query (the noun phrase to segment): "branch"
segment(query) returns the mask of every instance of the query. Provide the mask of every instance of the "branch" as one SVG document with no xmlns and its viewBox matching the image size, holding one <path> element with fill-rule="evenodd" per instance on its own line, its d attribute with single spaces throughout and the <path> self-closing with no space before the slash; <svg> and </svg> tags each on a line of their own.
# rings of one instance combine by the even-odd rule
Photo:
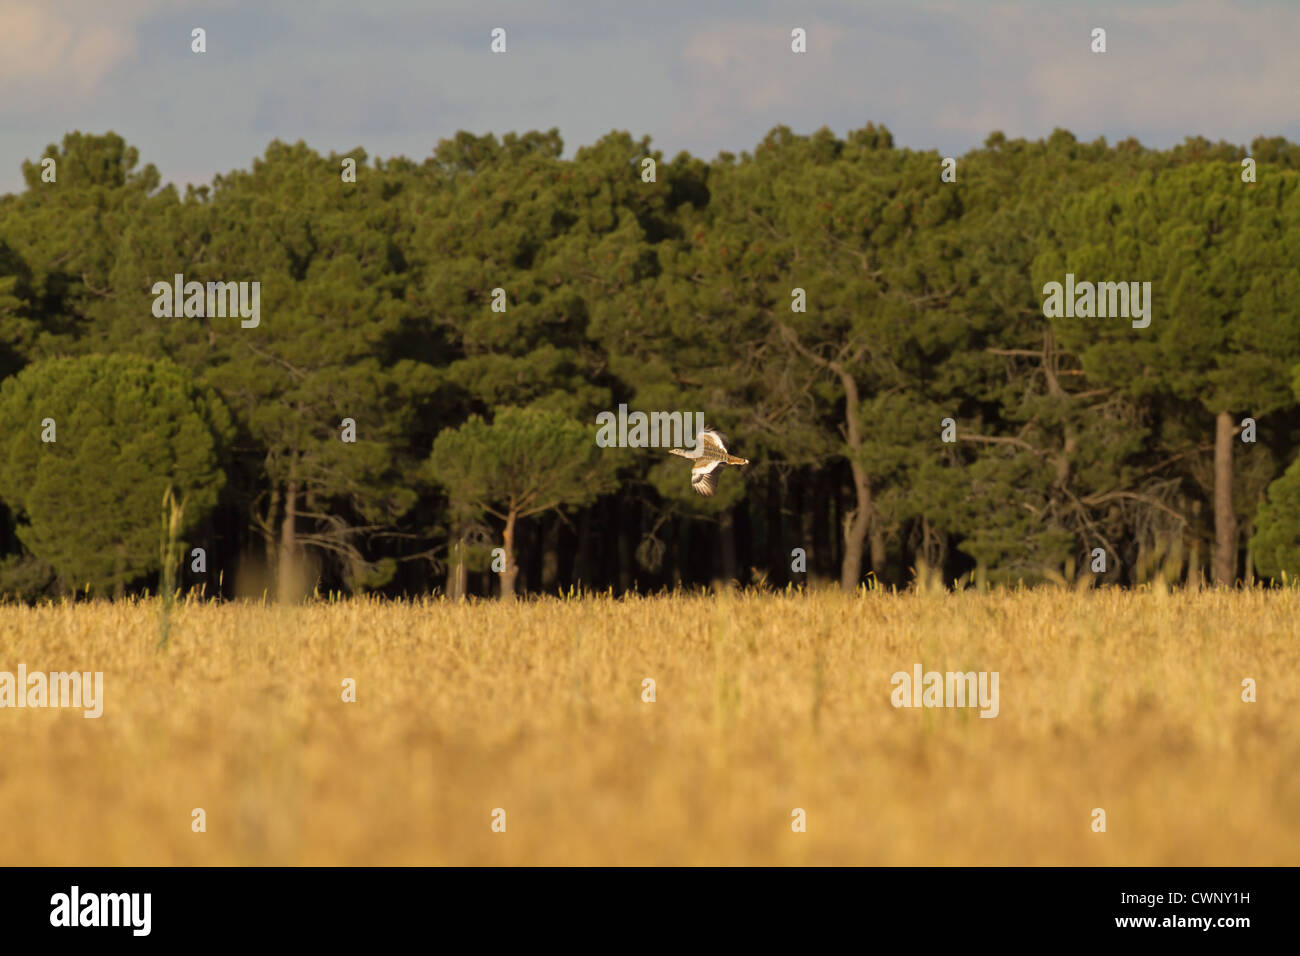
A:
<svg viewBox="0 0 1300 956">
<path fill-rule="evenodd" d="M 87 276 L 86 272 L 82 271 L 81 276 L 83 284 L 88 290 L 97 295 L 104 298 L 111 298 L 112 294 L 111 290 L 103 290 L 95 288 L 91 283 Z"/>
<path fill-rule="evenodd" d="M 354 546 L 350 544 L 339 544 L 337 540 L 330 536 L 299 532 L 296 536 L 298 542 L 304 544 L 310 544 L 320 548 L 353 558 L 357 558 L 365 563 L 360 551 Z"/>
<path fill-rule="evenodd" d="M 1203 453 L 1214 449 L 1214 444 L 1203 444 L 1185 452 L 1175 455 L 1139 473 L 1137 477 L 1141 478 L 1160 470 L 1166 466 L 1191 455 Z"/>
<path fill-rule="evenodd" d="M 979 442 L 993 444 L 1009 444 L 1023 448 L 1036 454 L 1043 454 L 1043 452 L 1019 438 L 1007 436 L 962 435 L 958 436 L 959 440 L 964 441 Z"/>
<path fill-rule="evenodd" d="M 1142 494 L 1131 492 L 1121 492 L 1117 491 L 1100 495 L 1096 495 L 1081 499 L 1083 503 L 1092 506 L 1099 505 L 1108 501 L 1120 498 L 1137 500 L 1164 511 L 1175 518 L 1184 526 L 1188 523 L 1185 517 L 1158 500 Z"/>
<path fill-rule="evenodd" d="M 269 354 L 257 348 L 247 341 L 243 341 L 242 344 L 256 355 L 268 360 L 282 365 L 293 374 L 301 379 L 305 379 L 308 373 L 298 369 L 283 359 L 279 357 Z"/>
<path fill-rule="evenodd" d="M 811 351 L 800 343 L 795 332 L 783 323 L 778 322 L 777 327 L 790 344 L 802 355 L 824 368 L 840 374 L 841 370 L 838 363 L 827 359 Z"/>
</svg>

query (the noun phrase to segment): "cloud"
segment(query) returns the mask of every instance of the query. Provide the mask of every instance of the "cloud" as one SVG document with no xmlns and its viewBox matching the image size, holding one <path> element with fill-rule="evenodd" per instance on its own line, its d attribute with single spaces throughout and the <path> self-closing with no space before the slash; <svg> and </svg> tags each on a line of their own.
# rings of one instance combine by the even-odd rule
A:
<svg viewBox="0 0 1300 956">
<path fill-rule="evenodd" d="M 791 51 L 791 28 L 781 23 L 731 22 L 698 29 L 690 33 L 679 56 L 686 76 L 696 94 L 696 112 L 725 108 L 759 112 L 794 107 L 805 101 L 808 94 L 819 90 L 821 81 L 830 78 L 829 61 L 843 34 L 839 28 L 817 20 L 801 24 L 808 32 L 809 53 L 796 54 Z"/>
<path fill-rule="evenodd" d="M 1300 4 L 1217 0 L 1151 3 L 1146 0 L 983 2 L 973 0 L 810 0 L 793 6 L 780 0 L 662 0 L 612 9 L 601 0 L 538 4 L 535 0 L 378 0 L 358 9 L 352 0 L 326 0 L 307 6 L 248 0 L 0 0 L 0 189 L 21 187 L 20 162 L 67 131 L 116 129 L 162 170 L 228 169 L 262 153 L 269 138 L 305 139 L 320 151 L 362 145 L 373 155 L 422 157 L 440 139 L 462 129 L 500 133 L 558 126 L 570 152 L 614 128 L 647 135 L 670 156 L 681 148 L 703 157 L 752 149 L 777 124 L 807 134 L 824 125 L 841 134 L 873 122 L 886 124 L 902 146 L 960 155 L 998 129 L 1010 136 L 1041 137 L 1062 126 L 1084 139 L 1138 137 L 1149 146 L 1166 147 L 1193 133 L 1245 143 L 1260 133 L 1300 138 L 1300 64 L 1291 48 L 1300 32 Z M 488 54 L 488 29 L 501 23 L 511 32 L 508 56 Z M 202 58 L 189 54 L 189 29 L 209 28 L 210 52 Z M 1110 53 L 1090 54 L 1090 30 L 1106 27 Z M 791 29 L 808 30 L 808 53 L 790 52 Z"/>
<path fill-rule="evenodd" d="M 1104 17 L 1090 16 L 1107 29 L 1107 54 L 1085 52 L 1088 27 L 1082 19 L 1075 31 L 1080 36 L 1065 50 L 1036 51 L 1026 79 L 1030 93 L 1028 114 L 1040 128 L 1056 116 L 1055 125 L 1067 126 L 1069 116 L 1085 117 L 1095 127 L 1116 126 L 1184 134 L 1209 133 L 1248 137 L 1251 133 L 1279 131 L 1281 124 L 1294 125 L 1300 115 L 1296 100 L 1300 79 L 1293 39 L 1300 34 L 1300 7 L 1290 6 L 1251 9 L 1218 0 L 1204 0 L 1171 7 L 1150 8 L 1115 6 Z"/>
<path fill-rule="evenodd" d="M 1060 126 L 1086 137 L 1135 133 L 1149 145 L 1198 134 L 1244 142 L 1259 133 L 1293 133 L 1300 122 L 1295 93 L 1300 86 L 1300 63 L 1294 56 L 1293 38 L 1300 33 L 1300 7 L 1283 4 L 1263 6 L 1225 0 L 1197 0 L 1176 4 L 1109 3 L 1082 10 L 1021 3 L 931 5 L 927 13 L 957 26 L 961 44 L 949 47 L 947 69 L 931 71 L 941 82 L 902 83 L 895 106 L 928 111 L 929 124 L 942 138 L 981 139 L 995 128 L 1014 136 L 1039 137 Z M 1096 26 L 1107 30 L 1107 53 L 1091 53 L 1091 31 Z M 945 50 L 941 46 L 926 59 L 943 64 Z"/>
<path fill-rule="evenodd" d="M 0 82 L 5 85 L 40 86 L 44 89 L 63 93 L 65 97 L 80 98 L 90 94 L 113 68 L 135 53 L 134 25 L 150 5 L 140 2 L 102 3 L 69 1 L 54 3 L 25 0 L 0 0 L 0 21 L 5 27 L 0 33 Z"/>
<path fill-rule="evenodd" d="M 818 19 L 768 12 L 694 26 L 683 36 L 676 60 L 680 102 L 669 127 L 674 138 L 744 149 L 778 122 L 807 133 L 824 124 L 841 132 L 875 121 L 889 125 L 903 146 L 965 148 L 980 143 L 992 130 L 1035 139 L 1063 126 L 1084 137 L 1137 135 L 1149 145 L 1166 145 L 1196 134 L 1245 142 L 1260 133 L 1294 135 L 1300 119 L 1295 97 L 1300 75 L 1292 39 L 1300 33 L 1300 5 L 1198 0 L 1182 3 L 1111 2 L 1079 8 L 1044 2 L 971 3 L 967 0 L 918 0 L 912 3 L 821 7 Z M 808 54 L 796 55 L 789 50 L 789 31 L 795 24 L 808 28 Z M 1091 53 L 1091 29 L 1105 27 L 1109 53 Z"/>
</svg>

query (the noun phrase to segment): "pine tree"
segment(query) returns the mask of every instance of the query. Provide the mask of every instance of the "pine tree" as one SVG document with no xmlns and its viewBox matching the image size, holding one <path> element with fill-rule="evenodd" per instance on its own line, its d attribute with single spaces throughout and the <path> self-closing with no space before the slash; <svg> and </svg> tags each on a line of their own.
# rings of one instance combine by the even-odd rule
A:
<svg viewBox="0 0 1300 956">
<path fill-rule="evenodd" d="M 513 600 L 517 575 L 516 536 L 518 520 L 564 507 L 589 503 L 602 493 L 614 488 L 612 461 L 595 442 L 595 425 L 588 426 L 561 412 L 510 408 L 498 411 L 491 425 L 476 414 L 458 428 L 440 433 L 428 464 L 431 475 L 446 488 L 453 501 L 495 517 L 503 523 L 504 566 L 501 572 L 501 597 Z"/>
<path fill-rule="evenodd" d="M 87 356 L 36 363 L 0 386 L 0 418 L 7 426 L 0 440 L 0 494 L 18 518 L 17 534 L 24 547 L 58 572 L 66 588 L 121 595 L 128 584 L 159 569 L 158 507 L 169 484 L 188 503 L 179 534 L 191 532 L 214 506 L 224 482 L 224 452 L 233 435 L 231 416 L 218 398 L 172 362 L 127 356 Z"/>
</svg>

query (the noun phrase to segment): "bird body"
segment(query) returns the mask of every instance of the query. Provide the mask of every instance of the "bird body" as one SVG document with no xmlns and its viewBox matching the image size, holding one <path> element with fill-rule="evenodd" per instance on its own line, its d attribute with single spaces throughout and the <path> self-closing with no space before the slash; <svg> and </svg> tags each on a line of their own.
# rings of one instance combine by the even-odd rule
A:
<svg viewBox="0 0 1300 956">
<path fill-rule="evenodd" d="M 692 461 L 691 482 L 693 488 L 702 495 L 711 496 L 715 493 L 719 476 L 726 466 L 743 466 L 749 464 L 749 460 L 729 454 L 726 446 L 727 438 L 717 431 L 707 427 L 698 434 L 696 448 L 690 451 L 682 449 L 669 449 L 671 453 Z"/>
</svg>

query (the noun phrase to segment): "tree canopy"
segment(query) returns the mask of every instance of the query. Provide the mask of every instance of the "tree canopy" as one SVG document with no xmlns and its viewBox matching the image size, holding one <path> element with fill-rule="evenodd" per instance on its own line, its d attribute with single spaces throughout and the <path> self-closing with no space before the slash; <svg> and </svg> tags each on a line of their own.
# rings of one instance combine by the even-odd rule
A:
<svg viewBox="0 0 1300 956">
<path fill-rule="evenodd" d="M 158 570 L 159 505 L 169 486 L 185 505 L 181 534 L 192 532 L 212 510 L 225 480 L 223 455 L 234 431 L 231 416 L 215 393 L 198 385 L 184 369 L 165 359 L 91 355 L 86 357 L 49 360 L 31 365 L 0 386 L 0 419 L 9 424 L 0 447 L 0 495 L 15 515 L 18 541 L 36 558 L 54 568 L 65 587 L 120 594 L 126 585 Z"/>
<path fill-rule="evenodd" d="M 725 583 L 903 585 L 933 568 L 948 585 L 1071 580 L 1136 585 L 1158 574 L 1193 584 L 1298 574 L 1296 457 L 1300 442 L 1300 148 L 1276 137 L 1239 145 L 1192 138 L 1169 150 L 1079 140 L 1061 128 L 1037 142 L 998 134 L 956 160 L 899 146 L 886 128 L 870 124 L 842 135 L 775 128 L 748 152 L 666 157 L 646 138 L 616 131 L 566 157 L 559 131 L 454 136 L 423 159 L 372 159 L 362 148 L 322 155 L 303 143 L 272 142 L 251 165 L 177 192 L 118 135 L 74 132 L 42 151 L 59 169 L 47 183 L 39 158 L 24 165 L 25 190 L 0 198 L 0 443 L 0 594 L 152 587 L 158 501 L 169 480 L 188 496 L 186 532 L 211 546 L 209 590 L 294 595 L 312 587 L 394 594 L 551 592 L 577 586 L 619 591 Z M 702 413 L 751 464 L 728 475 L 712 499 L 694 494 L 684 464 L 661 448 L 600 448 L 595 416 L 623 405 L 647 412 Z M 1081 282 L 1150 284 L 1151 323 L 1049 312 L 1044 289 L 1069 275 Z M 203 289 L 258 285 L 259 320 L 196 306 L 159 315 L 154 288 L 178 277 Z M 58 443 L 41 443 L 41 419 L 57 420 Z M 496 546 L 507 556 L 496 573 L 485 556 Z"/>
</svg>

